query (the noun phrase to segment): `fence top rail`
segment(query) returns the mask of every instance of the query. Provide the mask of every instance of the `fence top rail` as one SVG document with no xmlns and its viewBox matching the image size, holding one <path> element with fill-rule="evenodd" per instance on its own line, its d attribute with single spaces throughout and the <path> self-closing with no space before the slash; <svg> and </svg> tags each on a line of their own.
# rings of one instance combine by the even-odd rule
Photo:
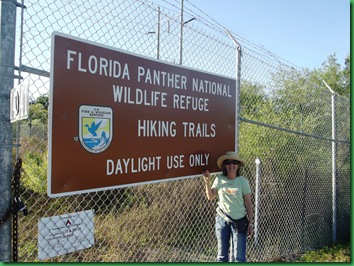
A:
<svg viewBox="0 0 354 266">
<path fill-rule="evenodd" d="M 244 118 L 241 117 L 240 119 L 241 121 L 253 124 L 274 129 L 281 131 L 287 132 L 291 133 L 319 139 L 327 140 L 333 142 L 343 143 L 350 144 L 350 141 L 348 140 L 339 140 L 325 137 L 307 133 L 299 131 L 288 129 L 277 126 L 264 123 L 248 119 Z"/>
</svg>

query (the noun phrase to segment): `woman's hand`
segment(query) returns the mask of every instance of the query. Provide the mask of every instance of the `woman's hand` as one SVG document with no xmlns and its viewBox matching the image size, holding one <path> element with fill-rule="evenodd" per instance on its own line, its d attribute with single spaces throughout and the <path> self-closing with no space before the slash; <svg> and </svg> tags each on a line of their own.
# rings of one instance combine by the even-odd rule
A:
<svg viewBox="0 0 354 266">
<path fill-rule="evenodd" d="M 251 200 L 251 194 L 249 193 L 244 195 L 244 202 L 246 209 L 247 215 L 249 220 L 248 231 L 247 229 L 248 237 L 251 237 L 253 234 L 254 228 L 254 223 L 253 208 Z"/>
<path fill-rule="evenodd" d="M 202 171 L 204 180 L 205 183 L 209 184 L 210 178 L 210 174 L 208 170 L 204 170 L 206 171 Z"/>
<path fill-rule="evenodd" d="M 203 175 L 204 182 L 206 186 L 205 187 L 206 191 L 206 195 L 209 201 L 215 198 L 217 194 L 215 190 L 216 189 L 212 189 L 210 183 L 210 174 L 208 170 L 204 170 L 206 171 L 202 171 Z"/>
<path fill-rule="evenodd" d="M 254 230 L 254 224 L 249 223 L 251 224 L 248 225 L 247 236 L 248 238 L 252 237 Z"/>
</svg>

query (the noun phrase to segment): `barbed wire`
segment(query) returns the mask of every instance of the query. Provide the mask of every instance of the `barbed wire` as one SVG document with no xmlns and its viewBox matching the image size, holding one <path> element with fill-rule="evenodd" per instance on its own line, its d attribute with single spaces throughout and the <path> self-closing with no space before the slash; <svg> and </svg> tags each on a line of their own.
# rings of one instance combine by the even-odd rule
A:
<svg viewBox="0 0 354 266">
<path fill-rule="evenodd" d="M 283 66 L 287 65 L 297 69 L 301 68 L 300 67 L 289 61 L 279 56 L 267 49 L 262 45 L 255 43 L 227 28 L 220 23 L 205 12 L 199 8 L 189 0 L 183 0 L 189 5 L 184 5 L 183 8 L 184 14 L 186 14 L 192 18 L 195 17 L 197 22 L 199 22 L 201 25 L 222 35 L 227 36 L 229 31 L 233 36 L 236 36 L 237 40 L 248 50 L 261 56 L 264 56 L 278 63 Z M 180 14 L 180 0 L 160 0 L 167 5 L 162 7 L 172 12 Z M 158 4 L 157 3 L 143 0 L 137 0 L 148 7 L 153 8 L 153 6 Z M 187 6 L 190 5 L 191 7 Z"/>
</svg>

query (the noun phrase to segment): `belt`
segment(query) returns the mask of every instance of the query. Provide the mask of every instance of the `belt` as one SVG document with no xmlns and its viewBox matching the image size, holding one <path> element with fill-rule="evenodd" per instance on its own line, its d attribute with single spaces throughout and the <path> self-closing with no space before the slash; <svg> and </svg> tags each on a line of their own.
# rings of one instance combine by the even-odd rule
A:
<svg viewBox="0 0 354 266">
<path fill-rule="evenodd" d="M 243 217 L 239 219 L 234 219 L 219 207 L 218 206 L 218 210 L 220 210 L 221 214 L 225 216 L 231 221 L 234 223 L 236 223 L 246 218 L 246 216 Z"/>
</svg>

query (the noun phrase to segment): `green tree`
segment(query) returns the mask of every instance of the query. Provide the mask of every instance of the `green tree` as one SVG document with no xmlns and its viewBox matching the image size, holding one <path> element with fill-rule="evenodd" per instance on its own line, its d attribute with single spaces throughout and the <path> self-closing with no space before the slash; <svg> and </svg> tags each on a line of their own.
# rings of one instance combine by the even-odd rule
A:
<svg viewBox="0 0 354 266">
<path fill-rule="evenodd" d="M 43 107 L 47 110 L 48 110 L 49 104 L 49 100 L 48 96 L 44 95 L 42 96 L 40 96 L 37 98 L 35 103 L 39 103 L 39 104 L 43 105 Z"/>
<path fill-rule="evenodd" d="M 331 134 L 331 94 L 325 86 L 323 80 L 328 84 L 339 94 L 349 93 L 348 87 L 350 75 L 348 71 L 350 64 L 349 56 L 346 61 L 346 68 L 341 69 L 334 54 L 323 63 L 322 68 L 312 70 L 306 69 L 282 68 L 273 73 L 271 81 L 266 86 L 262 84 L 254 84 L 249 81 L 243 81 L 241 85 L 241 117 L 247 119 L 287 129 L 330 138 Z M 293 170 L 295 160 L 299 157 L 299 166 L 306 157 L 306 161 L 315 163 L 321 153 L 323 158 L 328 157 L 328 144 L 320 141 L 315 148 L 310 149 L 312 142 L 305 143 L 306 138 L 294 134 L 277 131 L 277 137 L 274 137 L 275 131 L 270 128 L 247 123 L 241 123 L 240 132 L 240 149 L 244 156 L 258 156 L 276 161 L 282 166 L 276 175 L 281 171 L 285 175 Z M 307 171 L 321 172 L 324 167 L 319 165 L 319 169 L 312 168 Z M 290 159 L 284 156 L 284 152 L 292 158 Z"/>
<path fill-rule="evenodd" d="M 341 95 L 349 97 L 350 95 L 350 56 L 349 54 L 345 60 L 345 67 L 342 69 L 341 65 L 339 64 L 335 54 L 331 54 L 327 59 L 322 65 L 322 67 L 314 70 L 310 72 L 314 81 L 319 84 L 323 80 L 330 86 L 332 90 Z"/>
<path fill-rule="evenodd" d="M 350 62 L 350 56 L 349 54 L 345 60 L 345 67 L 343 71 L 344 79 L 345 80 L 344 85 L 347 90 L 350 94 L 350 72 L 351 74 L 350 69 L 351 69 Z"/>
<path fill-rule="evenodd" d="M 47 126 L 48 122 L 48 112 L 49 100 L 47 96 L 40 96 L 34 101 L 30 103 L 29 111 L 29 115 L 28 119 L 32 127 L 33 126 L 42 125 Z"/>
</svg>

